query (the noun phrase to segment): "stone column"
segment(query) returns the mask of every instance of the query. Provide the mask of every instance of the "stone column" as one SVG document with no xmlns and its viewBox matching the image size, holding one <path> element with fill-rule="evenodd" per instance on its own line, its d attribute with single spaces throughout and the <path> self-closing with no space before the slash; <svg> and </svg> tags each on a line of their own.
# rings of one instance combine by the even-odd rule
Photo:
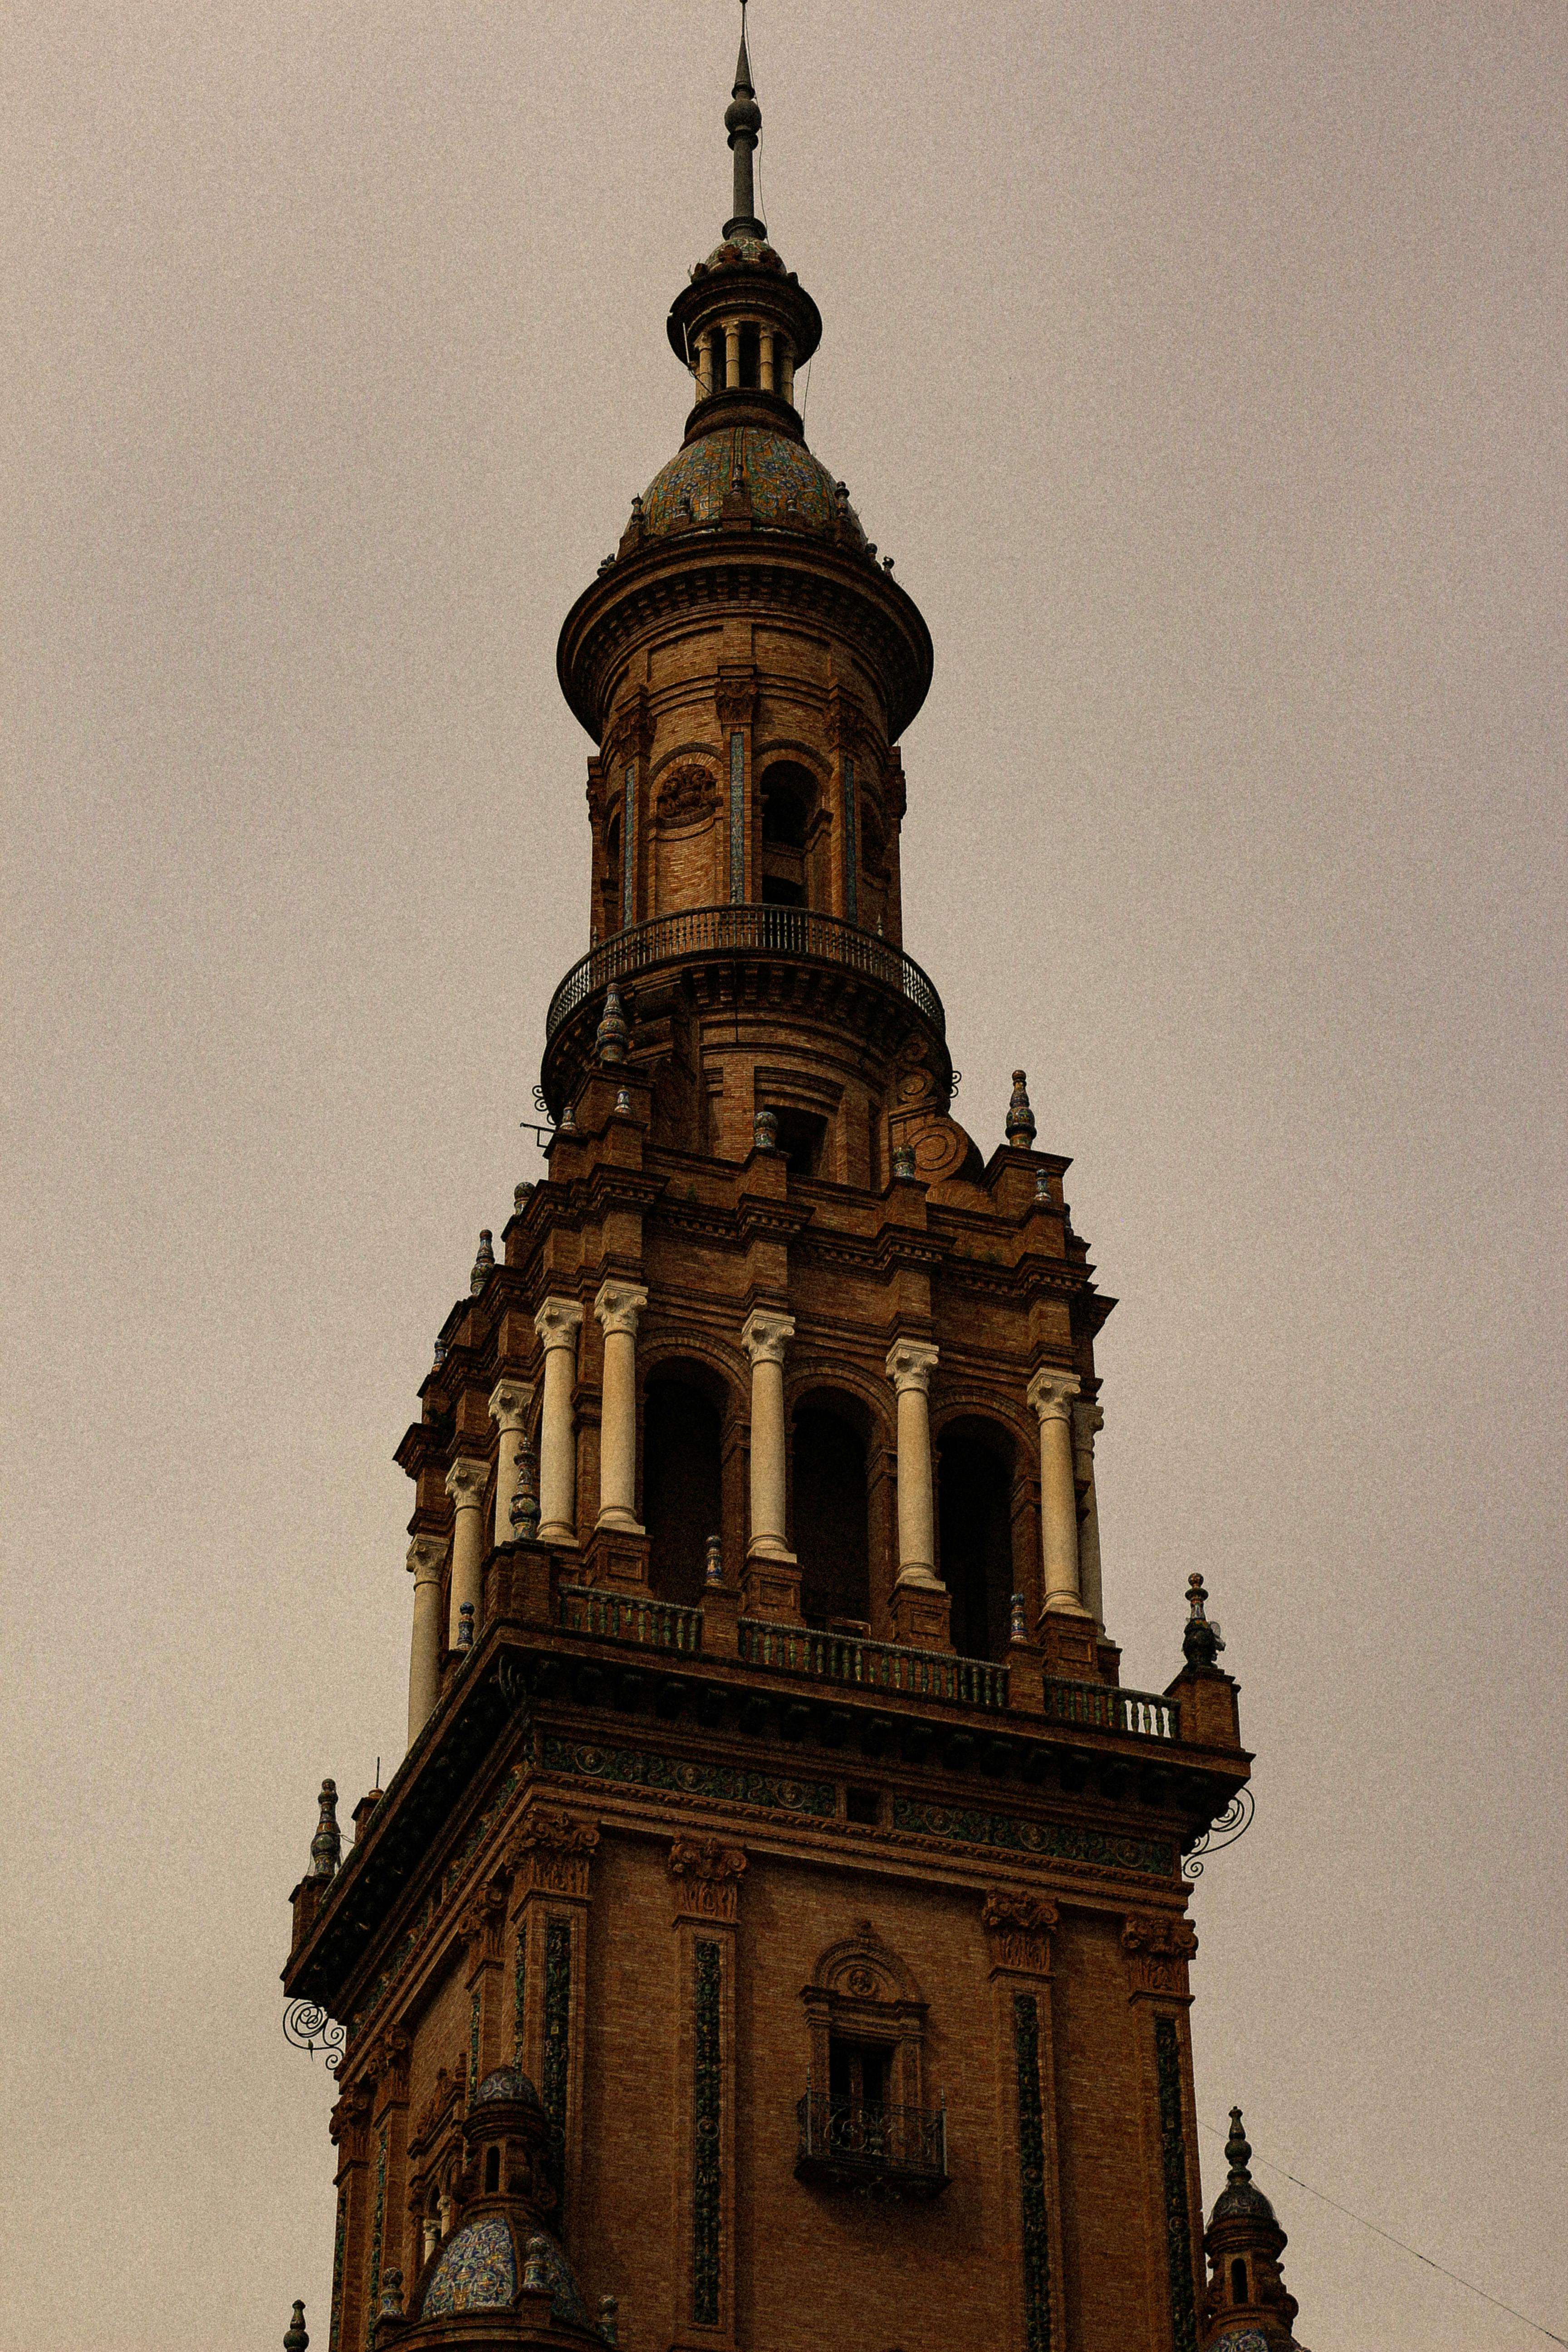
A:
<svg viewBox="0 0 1568 2352">
<path fill-rule="evenodd" d="M 574 1394 L 576 1374 L 577 1337 L 584 1313 L 578 1301 L 557 1296 L 545 1300 L 533 1319 L 545 1354 L 541 1441 L 541 1522 L 538 1533 L 540 1542 L 558 1546 L 574 1546 L 577 1478 Z"/>
<path fill-rule="evenodd" d="M 461 1609 L 466 1601 L 473 1604 L 476 1636 L 480 1616 L 480 1565 L 485 1550 L 482 1501 L 489 1468 L 485 1461 L 460 1455 L 451 1465 L 445 1487 L 454 1505 L 448 1646 L 458 1648 Z"/>
<path fill-rule="evenodd" d="M 898 1507 L 899 1570 L 897 1584 L 946 1591 L 935 1574 L 932 1475 L 929 1410 L 929 1382 L 938 1359 L 938 1348 L 927 1342 L 901 1339 L 889 1351 L 884 1367 L 897 1391 Z"/>
<path fill-rule="evenodd" d="M 1104 1415 L 1099 1405 L 1079 1399 L 1072 1403 L 1072 1417 L 1075 1459 L 1075 1486 L 1083 1498 L 1079 1505 L 1078 1528 L 1080 1598 L 1102 1631 L 1104 1625 L 1099 1526 L 1094 1471 L 1094 1437 L 1103 1428 Z"/>
<path fill-rule="evenodd" d="M 779 389 L 783 398 L 793 404 L 794 382 L 794 360 L 792 349 L 786 341 L 782 344 L 779 356 Z"/>
<path fill-rule="evenodd" d="M 406 1566 L 415 1580 L 408 1710 L 408 1743 L 411 1748 L 437 1702 L 442 1643 L 439 1611 L 439 1582 L 447 1548 L 442 1540 L 427 1535 L 415 1537 L 409 1546 Z"/>
<path fill-rule="evenodd" d="M 774 348 L 774 334 L 771 328 L 764 327 L 761 330 L 759 360 L 760 389 L 772 393 L 775 387 Z"/>
<path fill-rule="evenodd" d="M 1043 1368 L 1032 1380 L 1026 1394 L 1039 1421 L 1041 1454 L 1041 1531 L 1045 1612 L 1087 1615 L 1080 1597 L 1076 1496 L 1074 1484 L 1071 1407 L 1079 1385 L 1077 1374 Z"/>
<path fill-rule="evenodd" d="M 605 1330 L 600 1442 L 600 1504 L 596 1527 L 638 1535 L 644 1532 L 636 1514 L 637 1420 L 636 1344 L 637 1322 L 649 1297 L 645 1286 L 610 1278 L 602 1285 L 595 1301 L 595 1314 Z"/>
<path fill-rule="evenodd" d="M 747 1555 L 793 1562 L 785 1534 L 786 1456 L 784 1374 L 784 1352 L 795 1328 L 792 1316 L 760 1307 L 748 1316 L 740 1338 L 752 1364 L 751 1522 Z"/>
<path fill-rule="evenodd" d="M 710 396 L 714 389 L 714 338 L 712 329 L 702 331 L 698 342 L 698 382 L 700 397 Z"/>
<path fill-rule="evenodd" d="M 723 331 L 725 341 L 725 388 L 739 388 L 741 377 L 741 326 L 739 320 L 724 321 Z"/>
<path fill-rule="evenodd" d="M 493 1543 L 500 1545 L 512 1540 L 511 1503 L 520 1489 L 527 1417 L 536 1391 L 532 1382 L 504 1379 L 497 1383 L 489 1400 L 489 1412 L 499 1430 Z"/>
</svg>

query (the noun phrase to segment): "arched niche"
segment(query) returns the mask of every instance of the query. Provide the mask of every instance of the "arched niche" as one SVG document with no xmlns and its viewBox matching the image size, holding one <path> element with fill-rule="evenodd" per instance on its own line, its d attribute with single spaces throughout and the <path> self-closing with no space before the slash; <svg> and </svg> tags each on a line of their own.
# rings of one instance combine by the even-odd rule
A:
<svg viewBox="0 0 1568 2352">
<path fill-rule="evenodd" d="M 806 908 L 822 905 L 812 847 L 820 797 L 818 780 L 801 761 L 786 759 L 773 759 L 763 767 L 760 779 L 760 896 L 764 903 Z"/>
<path fill-rule="evenodd" d="M 792 1417 L 791 1449 L 792 1545 L 801 1567 L 801 1609 L 808 1622 L 820 1628 L 868 1629 L 871 1621 L 869 1521 L 868 1494 L 868 1418 L 858 1401 L 841 1390 L 815 1388 L 796 1398 Z"/>
<path fill-rule="evenodd" d="M 938 1568 L 952 1597 L 951 1638 L 961 1655 L 998 1660 L 1005 1655 L 1009 1643 L 1011 1595 L 1016 1589 L 1013 1506 L 1017 1464 L 1016 1440 L 1004 1424 L 978 1414 L 964 1414 L 945 1422 L 937 1437 Z"/>
<path fill-rule="evenodd" d="M 833 2099 L 911 2109 L 925 2106 L 924 2041 L 928 2009 L 915 1979 L 900 1957 L 880 1938 L 870 1921 L 861 1921 L 849 1936 L 829 1947 L 820 1957 L 802 1994 L 808 2032 L 810 2088 Z"/>
<path fill-rule="evenodd" d="M 656 1596 L 688 1607 L 700 1603 L 703 1586 L 707 1539 L 723 1529 L 723 1430 L 727 1399 L 724 1383 L 710 1366 L 687 1359 L 670 1356 L 650 1366 L 644 1389 L 642 1414 L 642 1517 L 649 1538 L 649 1583 Z"/>
</svg>

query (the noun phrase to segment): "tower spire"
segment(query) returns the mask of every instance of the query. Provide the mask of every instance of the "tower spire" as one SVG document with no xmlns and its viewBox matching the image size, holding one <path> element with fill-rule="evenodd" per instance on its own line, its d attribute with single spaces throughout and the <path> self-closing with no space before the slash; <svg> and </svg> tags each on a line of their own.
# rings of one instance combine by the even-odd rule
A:
<svg viewBox="0 0 1568 2352">
<path fill-rule="evenodd" d="M 731 102 L 725 113 L 725 125 L 733 156 L 732 215 L 724 225 L 725 238 L 740 236 L 765 239 L 765 225 L 756 216 L 753 186 L 753 159 L 763 118 L 752 82 L 746 35 L 746 0 L 742 0 L 742 32 Z"/>
</svg>

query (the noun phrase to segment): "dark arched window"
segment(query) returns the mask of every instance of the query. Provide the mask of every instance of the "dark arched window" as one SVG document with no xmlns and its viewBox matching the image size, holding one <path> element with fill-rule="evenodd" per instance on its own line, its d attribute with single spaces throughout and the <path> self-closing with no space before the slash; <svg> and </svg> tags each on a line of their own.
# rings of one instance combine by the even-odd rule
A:
<svg viewBox="0 0 1568 2352">
<path fill-rule="evenodd" d="M 999 1658 L 1005 1654 L 1010 1634 L 1010 1602 L 1013 1581 L 1011 1499 L 1015 1449 L 1005 1431 L 978 1418 L 950 1423 L 941 1434 L 939 1449 L 940 1570 L 952 1596 L 952 1638 L 958 1652 L 966 1656 Z"/>
<path fill-rule="evenodd" d="M 1231 2263 L 1231 2300 L 1234 2305 L 1245 2305 L 1248 2300 L 1247 2266 L 1245 2261 L 1238 2258 Z"/>
<path fill-rule="evenodd" d="M 808 829 L 816 797 L 816 782 L 807 770 L 794 762 L 776 762 L 764 771 L 761 780 L 762 814 L 761 894 L 764 903 L 805 907 L 811 903 L 806 847 Z"/>
<path fill-rule="evenodd" d="M 649 1575 L 652 1591 L 660 1598 L 690 1606 L 701 1600 L 707 1538 L 721 1531 L 721 1429 L 720 1411 L 704 1390 L 678 1370 L 651 1378 L 645 1397 L 643 1451 L 643 1515 L 650 1543 Z"/>
<path fill-rule="evenodd" d="M 821 1628 L 836 1622 L 864 1625 L 869 1621 L 869 1581 L 865 1444 L 853 1423 L 825 1401 L 815 1398 L 795 1414 L 793 1451 L 793 1544 L 802 1569 L 801 1608 L 808 1622 Z"/>
</svg>

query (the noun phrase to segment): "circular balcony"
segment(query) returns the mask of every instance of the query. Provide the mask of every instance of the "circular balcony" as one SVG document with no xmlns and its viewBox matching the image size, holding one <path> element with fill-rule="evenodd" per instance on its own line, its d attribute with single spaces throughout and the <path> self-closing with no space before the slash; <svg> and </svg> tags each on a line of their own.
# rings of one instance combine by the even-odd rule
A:
<svg viewBox="0 0 1568 2352">
<path fill-rule="evenodd" d="M 906 999 L 940 1038 L 945 1038 L 945 1018 L 937 990 L 919 964 L 884 939 L 811 909 L 768 904 L 735 904 L 680 910 L 625 929 L 591 950 L 565 976 L 552 996 L 546 1017 L 546 1047 L 567 1021 L 612 982 L 673 963 L 761 954 L 834 966 L 871 981 Z"/>
</svg>

